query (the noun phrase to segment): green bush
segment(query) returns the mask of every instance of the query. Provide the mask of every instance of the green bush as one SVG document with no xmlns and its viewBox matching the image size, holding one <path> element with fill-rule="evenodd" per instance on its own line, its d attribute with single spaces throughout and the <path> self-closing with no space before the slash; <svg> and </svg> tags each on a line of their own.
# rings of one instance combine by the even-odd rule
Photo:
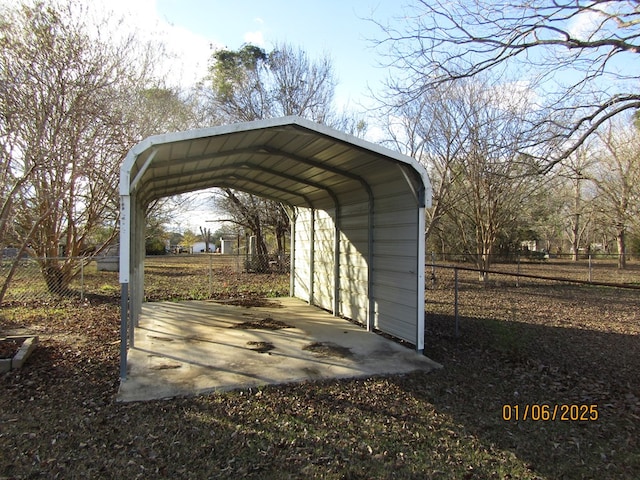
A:
<svg viewBox="0 0 640 480">
<path fill-rule="evenodd" d="M 146 255 L 162 255 L 166 254 L 165 243 L 161 239 L 157 238 L 151 238 L 146 241 L 145 245 Z"/>
</svg>

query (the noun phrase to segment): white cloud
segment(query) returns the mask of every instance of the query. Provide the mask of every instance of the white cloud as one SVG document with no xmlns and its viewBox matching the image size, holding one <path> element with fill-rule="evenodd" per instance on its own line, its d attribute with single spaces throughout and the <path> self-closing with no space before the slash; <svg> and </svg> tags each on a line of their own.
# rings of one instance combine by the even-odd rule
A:
<svg viewBox="0 0 640 480">
<path fill-rule="evenodd" d="M 256 31 L 252 32 L 246 32 L 244 35 L 244 42 L 252 44 L 258 46 L 264 46 L 265 44 L 264 36 L 262 31 Z"/>
<path fill-rule="evenodd" d="M 210 39 L 179 26 L 171 24 L 165 19 L 160 17 L 157 10 L 156 0 L 110 0 L 110 2 L 87 2 L 87 6 L 96 10 L 100 14 L 109 13 L 124 19 L 124 28 L 132 32 L 138 33 L 143 40 L 159 41 L 164 44 L 170 57 L 167 64 L 161 66 L 161 70 L 166 71 L 169 83 L 180 84 L 187 87 L 196 83 L 206 75 L 208 62 L 213 50 L 221 46 L 217 41 Z"/>
<path fill-rule="evenodd" d="M 513 111 L 521 111 L 530 110 L 540 100 L 536 92 L 531 86 L 530 82 L 525 80 L 521 80 L 500 84 L 495 87 L 496 96 L 503 108 Z"/>
<path fill-rule="evenodd" d="M 584 10 L 574 17 L 569 24 L 568 29 L 569 33 L 574 37 L 578 39 L 585 40 L 591 39 L 594 35 L 599 36 L 603 36 L 602 28 L 603 14 L 606 14 L 606 6 L 593 6 L 591 10 Z"/>
<path fill-rule="evenodd" d="M 172 60 L 171 77 L 175 76 L 174 81 L 178 81 L 189 84 L 193 84 L 200 80 L 206 75 L 208 60 L 211 55 L 213 50 L 221 47 L 221 45 L 202 36 L 181 27 L 167 25 L 162 38 L 167 45 L 169 51 L 176 57 Z"/>
</svg>

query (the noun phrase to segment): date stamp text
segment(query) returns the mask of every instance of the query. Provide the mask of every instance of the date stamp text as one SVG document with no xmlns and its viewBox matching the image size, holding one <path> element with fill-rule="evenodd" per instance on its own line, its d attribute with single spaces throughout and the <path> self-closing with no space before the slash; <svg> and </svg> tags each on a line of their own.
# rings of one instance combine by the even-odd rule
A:
<svg viewBox="0 0 640 480">
<path fill-rule="evenodd" d="M 596 421 L 599 419 L 598 404 L 557 404 L 553 405 L 547 404 L 504 404 L 502 408 L 502 420 L 507 421 Z"/>
</svg>

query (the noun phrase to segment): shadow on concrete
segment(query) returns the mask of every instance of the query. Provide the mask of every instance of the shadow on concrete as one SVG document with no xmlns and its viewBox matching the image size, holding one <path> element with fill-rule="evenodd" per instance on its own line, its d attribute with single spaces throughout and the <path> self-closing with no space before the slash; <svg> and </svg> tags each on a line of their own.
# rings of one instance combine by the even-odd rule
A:
<svg viewBox="0 0 640 480">
<path fill-rule="evenodd" d="M 425 356 L 343 319 L 293 298 L 281 298 L 268 307 L 242 307 L 208 301 L 162 302 L 144 304 L 139 326 L 135 333 L 135 347 L 129 350 L 127 379 L 121 383 L 118 395 L 120 401 L 138 401 L 295 382 L 321 379 L 363 377 L 386 374 L 406 373 L 417 370 L 428 371 L 441 366 Z M 262 328 L 233 328 L 244 323 L 255 321 L 257 325 L 266 319 L 286 324 L 287 328 L 271 330 Z M 257 349 L 254 345 L 269 345 L 268 349 Z"/>
</svg>

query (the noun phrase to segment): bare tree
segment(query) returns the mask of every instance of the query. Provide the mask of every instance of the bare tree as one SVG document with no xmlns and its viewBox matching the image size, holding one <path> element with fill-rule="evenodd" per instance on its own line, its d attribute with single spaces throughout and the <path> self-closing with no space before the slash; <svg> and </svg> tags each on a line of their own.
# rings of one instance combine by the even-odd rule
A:
<svg viewBox="0 0 640 480">
<path fill-rule="evenodd" d="M 623 270 L 626 266 L 626 236 L 633 222 L 640 214 L 640 133 L 630 121 L 617 121 L 609 123 L 606 129 L 602 129 L 598 135 L 604 149 L 598 156 L 598 163 L 597 168 L 594 172 L 594 182 L 597 188 L 598 196 L 596 200 L 599 210 L 606 212 L 605 218 L 609 220 L 615 232 L 618 254 L 618 267 Z"/>
<path fill-rule="evenodd" d="M 237 191 L 224 187 L 214 199 L 215 208 L 229 216 L 221 221 L 230 222 L 242 227 L 249 231 L 256 236 L 256 254 L 261 257 L 265 257 L 268 253 L 264 232 L 265 226 L 265 210 L 269 208 L 273 202 L 247 193 Z"/>
<path fill-rule="evenodd" d="M 389 140 L 385 142 L 402 153 L 415 158 L 427 168 L 433 189 L 432 207 L 428 209 L 425 235 L 428 241 L 436 230 L 441 219 L 453 207 L 464 192 L 453 188 L 458 178 L 463 172 L 464 151 L 470 140 L 471 131 L 466 125 L 468 105 L 468 99 L 464 92 L 466 85 L 453 85 L 434 91 L 427 91 L 415 98 L 399 92 L 387 107 L 382 123 L 385 127 Z"/>
<path fill-rule="evenodd" d="M 277 253 L 280 257 L 285 251 L 285 246 L 286 238 L 289 233 L 290 226 L 289 215 L 286 208 L 283 204 L 275 202 L 266 202 L 265 209 L 265 222 L 274 232 L 276 240 L 276 247 Z"/>
<path fill-rule="evenodd" d="M 211 251 L 210 249 L 210 245 L 212 241 L 212 235 L 211 230 L 212 229 L 208 228 L 199 227 L 201 235 L 200 235 L 203 240 L 205 244 L 205 253 L 209 253 Z"/>
<path fill-rule="evenodd" d="M 531 201 L 534 205 L 534 210 L 529 227 L 534 234 L 536 240 L 540 241 L 543 249 L 549 253 L 562 254 L 563 243 L 565 232 L 566 221 L 564 209 L 567 203 L 566 190 L 566 179 L 554 174 L 545 176 L 545 181 L 542 185 L 540 191 L 536 192 L 539 196 L 538 200 L 532 197 Z"/>
<path fill-rule="evenodd" d="M 525 203 L 534 201 L 540 178 L 532 168 L 529 159 L 519 153 L 520 144 L 527 139 L 523 137 L 520 123 L 525 106 L 518 97 L 489 83 L 465 82 L 464 87 L 457 90 L 459 108 L 451 118 L 457 122 L 461 141 L 456 155 L 457 159 L 450 187 L 455 199 L 444 212 L 454 226 L 466 251 L 472 252 L 477 266 L 482 270 L 481 281 L 488 278 L 487 270 L 491 267 L 497 241 L 502 232 L 518 227 Z"/>
<path fill-rule="evenodd" d="M 640 51 L 640 10 L 634 0 L 606 1 L 569 1 L 541 0 L 514 2 L 502 0 L 415 0 L 397 25 L 380 24 L 384 34 L 378 45 L 387 51 L 390 66 L 397 67 L 389 83 L 416 97 L 425 90 L 490 72 L 498 77 L 506 71 L 517 72 L 520 81 L 534 91 L 539 105 L 530 111 L 530 123 L 527 128 L 537 133 L 523 146 L 530 153 L 537 153 L 535 146 L 550 142 L 557 144 L 558 152 L 550 158 L 540 155 L 545 170 L 570 155 L 607 120 L 626 111 L 632 111 L 640 107 L 640 94 L 637 90 L 637 56 Z"/>
<path fill-rule="evenodd" d="M 117 191 L 119 163 L 130 146 L 132 140 L 130 116 L 126 111 L 132 100 L 131 93 L 145 87 L 150 79 L 154 53 L 131 36 L 123 35 L 116 41 L 108 35 L 115 26 L 107 22 L 96 25 L 79 2 L 25 2 L 12 7 L 2 7 L 2 22 L 0 26 L 0 150 L 5 170 L 3 181 L 10 180 L 0 190 L 11 195 L 4 218 L 12 215 L 12 240 L 28 248 L 39 260 L 50 292 L 64 293 L 74 273 L 74 263 L 58 257 L 83 255 L 93 231 L 107 222 L 115 223 L 118 214 Z"/>
<path fill-rule="evenodd" d="M 237 51 L 222 50 L 214 53 L 210 72 L 212 111 L 217 112 L 217 118 L 223 121 L 248 121 L 286 115 L 296 115 L 322 123 L 343 122 L 348 123 L 347 117 L 340 118 L 334 114 L 332 103 L 335 86 L 335 82 L 331 60 L 326 56 L 316 61 L 310 60 L 305 51 L 281 43 L 270 52 L 253 45 L 245 45 Z M 215 199 L 216 208 L 230 216 L 229 220 L 251 231 L 256 237 L 257 255 L 266 255 L 268 250 L 265 235 L 267 229 L 272 229 L 276 237 L 279 254 L 284 247 L 284 239 L 289 230 L 289 219 L 282 205 L 241 192 L 223 188 Z M 354 129 L 361 131 L 366 127 L 358 122 Z"/>
<path fill-rule="evenodd" d="M 137 141 L 148 136 L 173 131 L 177 131 L 200 127 L 202 122 L 198 115 L 198 107 L 196 99 L 174 87 L 164 86 L 159 82 L 153 86 L 138 88 L 130 93 L 131 97 L 129 101 L 131 108 L 127 110 L 129 125 L 126 133 L 131 136 L 133 141 Z"/>
<path fill-rule="evenodd" d="M 569 156 L 562 164 L 556 173 L 561 182 L 560 194 L 565 201 L 561 209 L 564 215 L 565 233 L 569 240 L 573 260 L 578 262 L 580 249 L 584 243 L 584 237 L 592 221 L 594 212 L 593 207 L 593 199 L 592 182 L 590 174 L 595 161 L 593 153 L 593 141 L 584 143 Z"/>
<path fill-rule="evenodd" d="M 331 61 L 327 56 L 312 62 L 304 51 L 286 44 L 276 45 L 271 52 L 247 43 L 237 51 L 223 50 L 215 52 L 209 78 L 212 88 L 213 109 L 224 113 L 223 121 L 245 121 L 289 115 L 298 115 L 325 124 L 332 114 L 332 103 L 335 86 L 335 81 Z"/>
</svg>

